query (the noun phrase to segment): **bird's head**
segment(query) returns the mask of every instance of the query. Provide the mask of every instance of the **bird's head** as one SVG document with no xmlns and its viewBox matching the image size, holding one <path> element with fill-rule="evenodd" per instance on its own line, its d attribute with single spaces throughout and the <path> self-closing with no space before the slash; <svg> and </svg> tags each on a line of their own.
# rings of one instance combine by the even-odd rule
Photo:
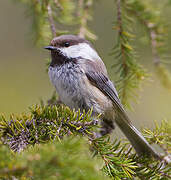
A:
<svg viewBox="0 0 171 180">
<path fill-rule="evenodd" d="M 75 35 L 63 35 L 56 37 L 51 41 L 50 45 L 44 48 L 51 51 L 52 61 L 56 61 L 57 65 L 59 63 L 61 64 L 65 58 L 65 60 L 70 60 L 79 58 L 92 60 L 92 62 L 95 58 L 95 60 L 99 59 L 99 57 L 97 53 L 94 49 L 89 41 L 85 40 L 85 39 Z"/>
</svg>

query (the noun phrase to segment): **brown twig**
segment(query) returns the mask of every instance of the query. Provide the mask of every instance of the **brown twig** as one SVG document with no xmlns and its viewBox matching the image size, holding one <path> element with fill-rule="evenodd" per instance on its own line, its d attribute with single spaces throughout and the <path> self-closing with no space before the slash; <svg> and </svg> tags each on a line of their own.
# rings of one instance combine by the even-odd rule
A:
<svg viewBox="0 0 171 180">
<path fill-rule="evenodd" d="M 51 28 L 51 30 L 53 37 L 56 37 L 56 29 L 53 17 L 52 12 L 52 10 L 50 5 L 48 2 L 47 8 L 48 14 L 48 18 Z"/>
<path fill-rule="evenodd" d="M 78 8 L 77 15 L 79 18 L 82 14 L 82 12 L 81 12 L 83 9 L 84 4 L 84 0 L 78 0 Z"/>
<path fill-rule="evenodd" d="M 133 14 L 133 16 L 134 14 L 136 18 L 137 17 L 141 24 L 143 24 L 146 28 L 149 34 L 151 47 L 153 57 L 153 61 L 154 65 L 159 65 L 160 63 L 160 58 L 157 51 L 157 44 L 156 37 L 157 39 L 157 34 L 154 28 L 154 24 L 150 23 L 151 22 L 145 21 L 145 20 L 141 18 L 141 16 L 137 11 L 133 10 L 129 10 L 129 13 Z"/>
<path fill-rule="evenodd" d="M 78 2 L 79 12 L 78 10 L 78 15 L 80 18 L 80 27 L 78 35 L 79 36 L 83 38 L 85 38 L 86 32 L 87 18 L 87 11 L 84 7 L 85 3 L 84 5 L 84 0 L 79 0 Z"/>
<path fill-rule="evenodd" d="M 63 7 L 61 5 L 58 0 L 54 0 L 54 2 L 56 6 L 57 7 L 61 10 L 63 10 Z"/>
<path fill-rule="evenodd" d="M 157 51 L 157 40 L 156 42 L 157 35 L 155 31 L 154 29 L 153 31 L 153 27 L 154 25 L 150 23 L 148 23 L 146 21 L 146 25 L 149 31 L 149 34 L 151 42 L 151 46 L 153 58 L 153 61 L 154 65 L 159 65 L 160 63 L 160 58 Z"/>
<path fill-rule="evenodd" d="M 78 35 L 79 36 L 83 38 L 85 38 L 87 30 L 86 25 L 87 27 L 88 15 L 88 11 L 92 4 L 92 1 L 90 0 L 85 4 L 85 0 L 79 0 L 78 3 L 78 8 L 79 10 L 77 15 L 78 15 L 79 18 L 80 16 L 80 27 Z"/>
<path fill-rule="evenodd" d="M 117 0 L 117 18 L 118 28 L 118 32 L 121 37 L 122 34 L 122 30 L 123 32 L 122 27 L 122 23 L 121 10 L 121 4 L 120 0 Z"/>
</svg>

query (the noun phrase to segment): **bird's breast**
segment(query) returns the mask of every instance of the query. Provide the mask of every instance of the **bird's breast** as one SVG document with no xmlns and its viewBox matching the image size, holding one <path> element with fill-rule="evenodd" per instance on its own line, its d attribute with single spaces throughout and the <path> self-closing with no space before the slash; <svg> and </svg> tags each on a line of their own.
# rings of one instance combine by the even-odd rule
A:
<svg viewBox="0 0 171 180">
<path fill-rule="evenodd" d="M 65 104 L 71 108 L 75 108 L 78 109 L 83 103 L 84 105 L 82 93 L 81 87 L 82 89 L 82 78 L 83 74 L 79 68 L 75 65 L 71 64 L 63 64 L 65 65 L 54 67 L 49 67 L 49 76 L 52 83 L 54 85 L 59 96 L 61 101 Z"/>
<path fill-rule="evenodd" d="M 49 76 L 52 83 L 55 87 L 60 99 L 63 103 L 71 108 L 79 109 L 83 110 L 84 108 L 86 111 L 93 107 L 93 110 L 94 114 L 103 113 L 107 110 L 105 109 L 110 109 L 112 108 L 112 104 L 110 100 L 97 88 L 90 83 L 85 74 L 81 69 L 80 67 L 75 65 L 75 66 L 68 64 L 66 64 L 62 66 L 53 67 L 49 67 Z"/>
</svg>

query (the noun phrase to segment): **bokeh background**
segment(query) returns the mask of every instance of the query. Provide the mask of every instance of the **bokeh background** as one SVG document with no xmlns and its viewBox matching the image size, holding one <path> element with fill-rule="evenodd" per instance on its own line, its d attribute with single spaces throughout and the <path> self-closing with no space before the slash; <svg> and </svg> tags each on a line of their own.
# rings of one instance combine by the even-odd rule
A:
<svg viewBox="0 0 171 180">
<path fill-rule="evenodd" d="M 49 54 L 41 47 L 37 48 L 34 44 L 33 37 L 31 31 L 31 19 L 26 12 L 26 7 L 21 4 L 16 3 L 12 0 L 0 0 L 0 112 L 8 116 L 12 113 L 16 113 L 27 112 L 29 106 L 40 102 L 40 99 L 46 100 L 50 98 L 54 89 L 49 80 L 46 70 L 46 64 Z M 137 35 L 137 40 L 135 46 L 139 53 L 139 59 L 141 64 L 143 64 L 152 75 L 151 80 L 144 84 L 140 96 L 139 103 L 134 105 L 134 111 L 129 113 L 135 125 L 139 127 L 154 127 L 154 120 L 159 122 L 164 119 L 170 119 L 171 113 L 171 92 L 163 87 L 157 79 L 153 72 L 154 72 L 150 47 L 144 46 L 141 42 L 144 37 L 144 30 L 137 24 L 134 28 Z M 115 17 L 114 4 L 114 0 L 109 0 L 107 1 L 99 1 L 95 6 L 94 21 L 89 24 L 91 28 L 99 38 L 94 44 L 95 47 L 107 66 L 111 79 L 115 80 L 115 73 L 111 66 L 114 61 L 113 57 L 109 55 L 116 39 L 116 34 L 112 29 Z M 171 6 L 164 8 L 163 15 L 168 21 L 169 34 L 171 34 L 171 26 L 170 22 L 171 14 Z M 171 36 L 165 35 L 168 36 L 167 41 L 168 49 L 171 50 Z M 163 0 L 155 0 L 155 2 L 162 4 Z M 167 64 L 167 68 L 171 71 L 171 66 Z"/>
</svg>

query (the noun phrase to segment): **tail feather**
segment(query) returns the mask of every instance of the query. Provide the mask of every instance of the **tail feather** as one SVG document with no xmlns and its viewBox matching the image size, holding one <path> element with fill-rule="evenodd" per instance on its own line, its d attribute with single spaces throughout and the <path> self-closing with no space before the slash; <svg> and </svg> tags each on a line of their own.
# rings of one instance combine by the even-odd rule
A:
<svg viewBox="0 0 171 180">
<path fill-rule="evenodd" d="M 117 117 L 115 121 L 116 123 L 128 139 L 131 143 L 134 148 L 139 155 L 145 155 L 152 156 L 158 159 L 160 159 L 160 157 L 159 155 L 152 147 L 143 136 L 137 129 L 133 126 L 128 117 L 125 113 L 121 112 Z"/>
</svg>

